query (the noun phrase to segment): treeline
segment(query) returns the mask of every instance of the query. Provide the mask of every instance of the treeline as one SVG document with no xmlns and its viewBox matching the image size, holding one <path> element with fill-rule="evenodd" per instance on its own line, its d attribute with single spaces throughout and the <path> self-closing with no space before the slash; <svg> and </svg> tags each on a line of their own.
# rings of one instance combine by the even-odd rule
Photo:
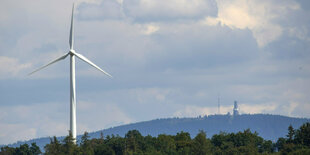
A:
<svg viewBox="0 0 310 155">
<path fill-rule="evenodd" d="M 117 135 L 108 136 L 104 137 L 102 134 L 100 138 L 90 139 L 86 131 L 82 137 L 81 141 L 75 144 L 71 134 L 70 134 L 61 141 L 60 141 L 55 137 L 51 138 L 50 143 L 44 147 L 44 154 L 49 155 L 97 155 L 156 155 L 160 155 L 164 154 L 171 155 L 190 155 L 225 154 L 310 154 L 310 123 L 305 123 L 300 128 L 295 130 L 292 126 L 288 126 L 288 135 L 284 138 L 279 138 L 276 144 L 269 140 L 265 140 L 261 137 L 256 132 L 252 133 L 249 129 L 236 133 L 226 133 L 222 132 L 218 134 L 213 135 L 210 139 L 206 137 L 206 133 L 202 130 L 192 139 L 189 133 L 185 132 L 181 132 L 174 135 L 161 134 L 156 137 L 148 136 L 142 136 L 140 132 L 136 130 L 128 131 L 124 138 Z M 7 147 L 2 147 L 1 150 L 0 155 L 9 155 L 14 154 L 36 155 L 42 153 L 38 146 L 33 142 L 30 147 L 27 143 L 19 146 L 15 148 Z"/>
</svg>

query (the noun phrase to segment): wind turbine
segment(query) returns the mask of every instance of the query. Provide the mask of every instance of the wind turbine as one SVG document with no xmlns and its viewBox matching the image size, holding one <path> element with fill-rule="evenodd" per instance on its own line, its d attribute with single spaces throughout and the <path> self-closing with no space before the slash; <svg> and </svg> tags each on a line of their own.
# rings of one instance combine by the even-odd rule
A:
<svg viewBox="0 0 310 155">
<path fill-rule="evenodd" d="M 30 73 L 28 74 L 30 75 L 52 64 L 64 59 L 68 56 L 70 55 L 70 130 L 74 139 L 74 142 L 76 142 L 76 99 L 75 80 L 75 57 L 76 57 L 84 61 L 97 69 L 110 77 L 112 77 L 111 75 L 103 70 L 92 62 L 82 55 L 74 51 L 76 50 L 73 49 L 74 37 L 74 24 L 73 20 L 74 14 L 74 3 L 72 9 L 71 24 L 69 40 L 70 49 L 69 52 L 62 56 L 58 58 Z"/>
</svg>

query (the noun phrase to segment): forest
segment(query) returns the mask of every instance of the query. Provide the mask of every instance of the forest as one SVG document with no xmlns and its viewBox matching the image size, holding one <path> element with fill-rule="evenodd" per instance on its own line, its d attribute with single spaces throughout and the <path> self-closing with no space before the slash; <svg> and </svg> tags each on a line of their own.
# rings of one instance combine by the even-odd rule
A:
<svg viewBox="0 0 310 155">
<path fill-rule="evenodd" d="M 50 138 L 50 143 L 45 146 L 43 151 L 33 142 L 30 147 L 27 143 L 15 148 L 6 146 L 1 148 L 0 155 L 36 155 L 40 154 L 53 155 L 121 155 L 191 155 L 200 155 L 213 154 L 217 155 L 228 154 L 276 154 L 310 154 L 310 122 L 302 124 L 298 129 L 294 129 L 291 125 L 287 128 L 287 136 L 279 138 L 275 143 L 270 140 L 266 140 L 259 136 L 257 132 L 253 132 L 249 129 L 235 133 L 229 133 L 221 132 L 212 136 L 211 138 L 207 138 L 205 131 L 200 131 L 193 139 L 188 132 L 180 132 L 175 135 L 171 135 L 161 134 L 156 137 L 150 136 L 142 136 L 138 130 L 129 130 L 123 138 L 117 135 L 109 135 L 105 136 L 101 134 L 100 138 L 96 138 L 90 139 L 88 134 L 86 131 L 79 142 L 75 144 L 71 134 L 67 136 L 60 142 L 56 137 Z"/>
</svg>

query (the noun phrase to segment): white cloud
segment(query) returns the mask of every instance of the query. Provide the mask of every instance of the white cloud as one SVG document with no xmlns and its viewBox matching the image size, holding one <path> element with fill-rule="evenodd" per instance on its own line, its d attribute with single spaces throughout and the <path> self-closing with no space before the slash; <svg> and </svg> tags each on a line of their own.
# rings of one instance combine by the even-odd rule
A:
<svg viewBox="0 0 310 155">
<path fill-rule="evenodd" d="M 301 40 L 306 40 L 304 41 L 310 42 L 309 31 L 305 26 L 301 26 L 297 27 L 298 26 L 290 28 L 289 29 L 288 31 L 290 36 L 296 37 Z"/>
<path fill-rule="evenodd" d="M 45 103 L 25 105 L 0 106 L 0 114 L 2 114 L 0 117 L 0 144 L 6 144 L 15 142 L 18 140 L 27 140 L 40 137 L 51 136 L 62 136 L 67 134 L 69 129 L 69 102 L 65 103 Z M 132 122 L 133 120 L 128 117 L 123 111 L 114 104 L 96 103 L 87 102 L 81 101 L 77 101 L 77 133 L 81 134 L 86 131 L 95 131 L 118 125 L 125 124 Z"/>
<path fill-rule="evenodd" d="M 152 103 L 150 102 L 151 100 L 153 104 L 154 103 L 158 103 L 156 104 L 162 103 L 166 103 L 167 101 L 166 99 L 168 95 L 174 92 L 175 91 L 171 89 L 157 88 L 138 88 L 136 89 L 131 89 L 129 92 L 130 95 L 136 98 L 139 104 L 148 104 Z"/>
<path fill-rule="evenodd" d="M 22 140 L 33 139 L 31 138 L 37 137 L 37 130 L 38 129 L 29 127 L 22 123 L 14 124 L 8 124 L 0 123 L 0 129 L 1 127 L 0 136 L 0 145 L 3 144 L 7 144 L 16 142 Z"/>
<path fill-rule="evenodd" d="M 88 102 L 82 101 L 78 101 L 77 104 L 77 129 L 79 134 L 83 133 L 85 131 L 96 131 L 101 129 L 105 129 L 111 127 L 119 125 L 127 124 L 132 122 L 135 121 L 131 118 L 121 109 L 115 104 L 107 103 L 101 102 L 103 103 Z"/>
<path fill-rule="evenodd" d="M 200 115 L 202 116 L 207 115 L 218 114 L 218 107 L 202 107 L 190 105 L 187 105 L 173 113 L 173 116 L 178 117 L 196 117 Z M 220 114 L 227 114 L 229 111 L 231 114 L 233 107 L 234 106 L 221 106 L 220 109 Z"/>
<path fill-rule="evenodd" d="M 296 108 L 297 107 L 299 106 L 299 103 L 295 102 L 292 102 L 287 105 L 283 105 L 283 107 L 282 107 L 285 112 L 286 112 L 288 116 L 292 116 L 292 113 Z"/>
<path fill-rule="evenodd" d="M 309 102 L 303 103 L 294 103 L 294 102 L 292 103 L 288 106 L 284 108 L 291 108 L 287 110 L 290 110 L 290 115 L 293 116 L 304 117 L 309 118 L 310 104 Z"/>
<path fill-rule="evenodd" d="M 20 63 L 19 59 L 13 58 L 2 56 L 0 56 L 0 78 L 3 79 L 8 78 L 17 77 L 21 75 L 21 73 L 25 73 L 24 70 L 30 68 L 32 65 L 29 63 Z M 23 75 L 26 76 L 26 75 L 27 74 Z"/>
<path fill-rule="evenodd" d="M 284 106 L 284 108 L 280 107 L 277 103 L 269 103 L 251 104 L 247 104 L 241 103 L 243 104 L 238 104 L 240 114 L 255 114 L 262 113 L 267 114 L 276 113 L 277 110 L 281 108 L 285 114 L 291 116 L 291 114 L 295 109 L 298 106 L 295 104 L 291 104 L 288 106 Z M 211 107 L 205 107 L 190 105 L 185 105 L 180 109 L 174 112 L 172 116 L 179 117 L 196 117 L 200 115 L 202 116 L 207 115 L 211 115 L 218 114 L 218 107 L 215 106 Z M 233 113 L 233 105 L 229 106 L 220 106 L 220 114 L 227 114 L 228 112 Z"/>
<path fill-rule="evenodd" d="M 260 104 L 239 104 L 239 109 L 240 113 L 245 114 L 250 114 L 265 113 L 269 114 L 274 112 L 278 106 L 276 103 L 262 103 Z"/>
<path fill-rule="evenodd" d="M 160 27 L 155 25 L 149 24 L 148 25 L 142 26 L 142 31 L 141 29 L 142 34 L 149 35 L 150 35 L 156 32 L 160 29 Z"/>
<path fill-rule="evenodd" d="M 283 27 L 275 21 L 279 18 L 281 18 L 287 14 L 288 10 L 296 10 L 300 9 L 299 5 L 293 1 L 286 1 L 282 3 L 276 3 L 276 4 L 271 1 L 263 1 L 241 0 L 235 0 L 231 1 L 221 0 L 217 0 L 218 10 L 218 16 L 214 18 L 212 17 L 206 17 L 204 23 L 208 25 L 216 25 L 218 22 L 222 25 L 226 25 L 232 28 L 246 29 L 250 29 L 253 33 L 254 37 L 256 38 L 257 42 L 260 47 L 264 47 L 271 42 L 274 41 L 280 37 L 283 31 Z"/>
<path fill-rule="evenodd" d="M 65 110 L 69 108 L 63 104 L 57 103 L 46 103 L 44 104 L 20 105 L 1 106 L 0 113 L 6 113 L 6 115 L 0 118 L 1 125 L 5 128 L 8 129 L 15 126 L 21 126 L 13 130 L 16 134 L 11 134 L 10 136 L 11 131 L 9 132 L 5 130 L 1 130 L 0 133 L 5 138 L 3 143 L 11 143 L 17 141 L 15 139 L 24 140 L 46 136 L 51 136 L 56 135 L 58 136 L 67 134 L 67 130 L 68 125 L 67 124 L 68 118 Z M 20 136 L 19 133 L 25 134 L 24 136 Z"/>
</svg>

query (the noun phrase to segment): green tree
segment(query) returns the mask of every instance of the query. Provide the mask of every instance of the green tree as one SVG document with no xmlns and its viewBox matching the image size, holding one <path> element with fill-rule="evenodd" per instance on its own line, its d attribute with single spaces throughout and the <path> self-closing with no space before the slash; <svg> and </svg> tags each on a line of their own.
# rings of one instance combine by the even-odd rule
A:
<svg viewBox="0 0 310 155">
<path fill-rule="evenodd" d="M 276 146 L 278 149 L 280 151 L 284 149 L 284 145 L 286 144 L 286 139 L 282 137 L 280 137 L 276 143 Z"/>
<path fill-rule="evenodd" d="M 94 151 L 92 147 L 89 139 L 88 139 L 89 137 L 88 132 L 84 132 L 83 136 L 81 138 L 81 143 L 80 145 L 82 154 L 85 155 L 93 155 L 94 153 Z"/>
<path fill-rule="evenodd" d="M 1 150 L 0 155 L 10 155 L 15 154 L 15 148 L 10 147 L 6 146 L 5 147 L 1 147 Z"/>
<path fill-rule="evenodd" d="M 297 149 L 291 152 L 290 154 L 295 155 L 309 155 L 310 153 L 310 148 L 299 148 L 301 149 Z"/>
<path fill-rule="evenodd" d="M 94 153 L 96 155 L 115 155 L 115 154 L 114 150 L 105 144 L 102 144 L 98 145 L 96 148 L 95 146 Z"/>
<path fill-rule="evenodd" d="M 287 142 L 289 143 L 293 143 L 295 132 L 294 128 L 293 128 L 291 124 L 288 128 L 288 132 L 287 137 L 288 138 Z"/>
<path fill-rule="evenodd" d="M 79 154 L 79 148 L 74 142 L 75 140 L 72 135 L 71 131 L 69 131 L 69 135 L 67 136 L 63 139 L 62 152 L 67 155 L 75 155 Z"/>
<path fill-rule="evenodd" d="M 44 150 L 45 148 L 45 153 L 46 155 L 50 155 L 63 154 L 62 152 L 61 145 L 57 138 L 56 137 L 55 135 L 53 138 L 50 138 L 50 144 L 45 145 Z"/>
<path fill-rule="evenodd" d="M 281 153 L 284 154 L 289 154 L 294 151 L 296 150 L 296 144 L 292 143 L 285 143 L 283 146 L 282 150 L 281 148 Z"/>
<path fill-rule="evenodd" d="M 268 141 L 264 141 L 261 145 L 259 149 L 259 152 L 262 153 L 270 153 L 274 152 L 274 146 L 271 140 L 266 140 Z"/>
<path fill-rule="evenodd" d="M 142 146 L 142 149 L 145 154 L 149 153 L 150 154 L 156 154 L 156 153 L 158 154 L 157 150 L 155 148 L 157 140 L 156 137 L 153 137 L 149 135 L 145 136 L 143 140 L 144 142 Z"/>
<path fill-rule="evenodd" d="M 218 134 L 213 135 L 211 139 L 211 143 L 216 147 L 220 147 L 222 146 L 224 142 L 228 141 L 228 134 L 224 132 L 221 132 Z"/>
<path fill-rule="evenodd" d="M 276 145 L 281 154 L 306 154 L 309 152 L 310 146 L 310 123 L 308 122 L 304 124 L 298 129 L 294 130 L 292 126 L 290 125 L 288 128 L 288 132 L 286 141 L 284 138 L 279 138 Z"/>
<path fill-rule="evenodd" d="M 249 130 L 251 129 L 247 129 L 242 132 L 239 132 L 235 134 L 233 133 L 231 133 L 229 139 L 234 143 L 235 147 L 245 146 L 249 146 L 256 147 L 262 144 L 263 140 L 263 138 L 259 137 L 257 133 L 255 132 L 253 133 Z"/>
<path fill-rule="evenodd" d="M 130 130 L 130 132 L 129 130 L 125 136 L 126 148 L 129 152 L 139 152 L 143 142 L 143 137 L 139 131 L 137 130 Z"/>
<path fill-rule="evenodd" d="M 106 145 L 110 147 L 112 149 L 113 149 L 116 155 L 123 155 L 125 151 L 124 152 L 125 148 L 125 142 L 124 138 L 122 138 L 118 135 L 116 136 L 112 135 L 112 137 L 110 139 L 106 140 Z"/>
<path fill-rule="evenodd" d="M 257 149 L 258 148 L 252 145 L 247 145 L 249 146 L 242 146 L 235 148 L 236 152 L 235 150 L 236 153 L 233 154 L 239 155 L 237 154 L 249 155 L 253 155 L 258 154 Z M 229 152 L 228 154 L 230 154 Z"/>
<path fill-rule="evenodd" d="M 15 154 L 20 155 L 27 155 L 31 154 L 29 147 L 29 145 L 27 144 L 24 144 L 20 145 L 20 147 L 17 147 L 15 151 Z"/>
<path fill-rule="evenodd" d="M 254 154 L 258 153 L 259 149 L 258 151 L 259 146 L 262 146 L 264 139 L 258 136 L 258 133 L 255 132 L 253 133 L 248 129 L 241 132 L 236 133 L 231 133 L 229 134 L 221 132 L 221 133 L 217 135 L 213 135 L 211 141 L 215 148 L 213 148 L 215 154 L 240 154 L 238 153 L 245 154 Z M 266 150 L 269 143 L 269 142 L 266 142 Z M 265 151 L 264 148 L 261 148 L 261 151 Z M 273 146 L 272 144 L 271 147 Z"/>
<path fill-rule="evenodd" d="M 185 155 L 190 154 L 191 140 L 190 134 L 187 132 L 180 131 L 182 132 L 178 133 L 177 134 L 175 137 L 176 147 L 176 151 L 179 153 L 177 154 Z"/>
<path fill-rule="evenodd" d="M 28 144 L 23 144 L 18 147 L 14 148 L 6 146 L 1 148 L 0 155 L 37 155 L 41 153 L 40 148 L 35 144 L 37 143 L 32 143 L 30 147 L 29 146 Z"/>
<path fill-rule="evenodd" d="M 304 146 L 310 147 L 310 123 L 308 122 L 304 124 L 296 131 L 295 138 L 295 140 L 297 144 L 306 145 Z"/>
<path fill-rule="evenodd" d="M 159 134 L 161 135 L 158 135 L 156 144 L 155 145 L 156 149 L 162 153 L 165 154 L 176 154 L 176 146 L 174 138 L 172 136 L 163 134 Z"/>
<path fill-rule="evenodd" d="M 42 153 L 40 149 L 36 144 L 37 143 L 32 143 L 30 149 L 30 154 L 34 155 L 38 155 Z"/>
<path fill-rule="evenodd" d="M 206 133 L 204 131 L 200 131 L 193 140 L 192 147 L 192 154 L 197 155 L 203 155 L 210 154 L 211 152 L 211 143 L 206 137 Z"/>
</svg>

